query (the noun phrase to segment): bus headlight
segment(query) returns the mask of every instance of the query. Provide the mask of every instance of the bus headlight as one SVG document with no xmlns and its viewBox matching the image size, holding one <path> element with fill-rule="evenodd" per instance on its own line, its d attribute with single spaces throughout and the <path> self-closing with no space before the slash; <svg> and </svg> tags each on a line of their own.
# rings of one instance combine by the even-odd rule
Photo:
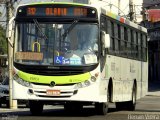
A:
<svg viewBox="0 0 160 120">
<path fill-rule="evenodd" d="M 90 80 L 86 80 L 83 82 L 78 83 L 75 85 L 75 89 L 86 87 L 90 85 L 91 85 L 91 81 Z"/>
<path fill-rule="evenodd" d="M 97 81 L 99 73 L 95 73 L 94 75 L 91 75 L 90 79 L 84 81 L 76 84 L 75 87 L 75 89 L 81 88 L 89 86 L 93 84 Z"/>
<path fill-rule="evenodd" d="M 86 80 L 87 81 L 84 81 L 85 86 L 89 86 L 90 85 L 90 81 Z"/>
<path fill-rule="evenodd" d="M 96 77 L 92 76 L 91 77 L 91 81 L 94 82 L 96 81 Z"/>
<path fill-rule="evenodd" d="M 13 80 L 14 80 L 18 83 L 26 87 L 32 87 L 30 83 L 26 81 L 25 81 L 22 79 L 16 74 L 13 76 Z"/>
<path fill-rule="evenodd" d="M 82 83 L 78 83 L 77 86 L 78 88 L 82 88 L 83 87 Z"/>
</svg>

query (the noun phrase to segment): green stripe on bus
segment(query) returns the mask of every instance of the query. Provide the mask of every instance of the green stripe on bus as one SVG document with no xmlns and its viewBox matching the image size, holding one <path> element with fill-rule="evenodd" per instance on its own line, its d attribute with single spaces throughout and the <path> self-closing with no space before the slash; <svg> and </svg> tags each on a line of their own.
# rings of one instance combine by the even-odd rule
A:
<svg viewBox="0 0 160 120">
<path fill-rule="evenodd" d="M 57 84 L 64 84 L 77 83 L 82 82 L 86 80 L 90 79 L 91 76 L 90 73 L 86 73 L 78 75 L 74 75 L 62 76 L 48 76 L 36 75 L 27 73 L 20 71 L 19 70 L 18 75 L 19 77 L 24 80 L 30 82 L 39 83 L 46 84 L 50 84 L 51 82 L 52 81 L 53 81 Z"/>
</svg>

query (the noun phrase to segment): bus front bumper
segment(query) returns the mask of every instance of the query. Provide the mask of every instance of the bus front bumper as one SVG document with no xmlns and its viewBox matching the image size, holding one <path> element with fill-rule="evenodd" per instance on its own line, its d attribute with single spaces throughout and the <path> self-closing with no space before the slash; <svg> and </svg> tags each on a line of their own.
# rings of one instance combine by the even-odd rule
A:
<svg viewBox="0 0 160 120">
<path fill-rule="evenodd" d="M 26 87 L 21 85 L 15 81 L 13 79 L 13 99 L 31 100 L 41 100 L 58 101 L 70 101 L 95 102 L 107 102 L 107 90 L 105 86 L 106 81 L 100 82 L 102 83 L 93 84 L 89 86 L 81 88 L 75 88 L 75 85 L 67 86 L 54 86 L 54 87 L 38 85 L 34 85 L 31 87 Z"/>
</svg>

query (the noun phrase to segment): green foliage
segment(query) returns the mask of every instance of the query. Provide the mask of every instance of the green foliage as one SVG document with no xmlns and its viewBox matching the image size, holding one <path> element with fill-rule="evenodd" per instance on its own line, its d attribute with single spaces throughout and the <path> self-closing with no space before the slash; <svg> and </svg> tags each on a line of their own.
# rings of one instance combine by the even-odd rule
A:
<svg viewBox="0 0 160 120">
<path fill-rule="evenodd" d="M 5 35 L 5 30 L 1 25 L 0 27 L 0 54 L 7 54 L 7 46 L 6 35 L 5 37 L 6 33 Z"/>
</svg>

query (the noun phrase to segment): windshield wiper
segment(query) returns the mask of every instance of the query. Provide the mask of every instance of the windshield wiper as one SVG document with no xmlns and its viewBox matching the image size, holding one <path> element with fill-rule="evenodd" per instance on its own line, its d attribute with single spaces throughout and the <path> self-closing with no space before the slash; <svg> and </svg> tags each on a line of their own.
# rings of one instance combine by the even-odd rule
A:
<svg viewBox="0 0 160 120">
<path fill-rule="evenodd" d="M 34 22 L 39 31 L 42 35 L 45 40 L 47 40 L 48 39 L 46 35 L 43 33 L 42 29 L 39 24 L 37 20 L 35 19 L 33 19 Z"/>
<path fill-rule="evenodd" d="M 78 20 L 74 20 L 72 23 L 67 29 L 61 36 L 62 38 L 63 36 L 63 41 L 66 37 L 70 32 L 76 25 L 78 22 Z"/>
</svg>

